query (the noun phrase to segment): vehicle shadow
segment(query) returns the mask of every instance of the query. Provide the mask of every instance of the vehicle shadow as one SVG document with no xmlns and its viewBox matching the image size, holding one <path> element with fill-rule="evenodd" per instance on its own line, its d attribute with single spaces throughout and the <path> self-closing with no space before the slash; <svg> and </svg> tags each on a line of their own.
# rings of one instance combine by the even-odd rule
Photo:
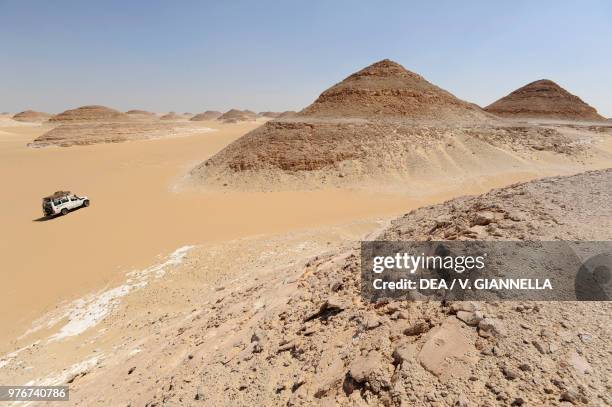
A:
<svg viewBox="0 0 612 407">
<path fill-rule="evenodd" d="M 44 216 L 31 220 L 34 222 L 44 222 L 52 220 L 56 218 L 58 216 Z"/>
<path fill-rule="evenodd" d="M 57 215 L 46 216 L 42 216 L 38 218 L 31 220 L 34 222 L 44 222 L 52 220 L 59 218 L 63 217 L 62 216 L 61 214 L 57 214 Z M 68 214 L 78 211 L 84 207 L 82 206 L 77 208 L 69 210 L 68 213 Z"/>
</svg>

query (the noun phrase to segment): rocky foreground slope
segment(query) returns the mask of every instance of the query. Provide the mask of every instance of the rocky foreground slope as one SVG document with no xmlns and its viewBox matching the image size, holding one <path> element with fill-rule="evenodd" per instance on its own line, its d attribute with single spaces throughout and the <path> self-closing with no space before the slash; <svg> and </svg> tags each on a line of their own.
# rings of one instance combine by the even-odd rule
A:
<svg viewBox="0 0 612 407">
<path fill-rule="evenodd" d="M 372 303 L 363 301 L 360 294 L 359 247 L 329 250 L 295 265 L 284 265 L 292 251 L 275 254 L 274 243 L 228 276 L 225 267 L 214 288 L 198 287 L 198 275 L 211 281 L 211 265 L 193 260 L 181 273 L 184 289 L 155 288 L 155 304 L 163 316 L 150 309 L 151 298 L 132 310 L 129 318 L 127 308 L 113 316 L 113 324 L 122 324 L 123 345 L 113 347 L 118 355 L 128 353 L 127 360 L 108 357 L 94 367 L 79 370 L 66 379 L 71 382 L 71 399 L 78 405 L 90 405 L 94 402 L 155 406 L 169 405 L 294 406 L 321 405 L 384 406 L 606 406 L 612 404 L 610 384 L 612 358 L 610 314 L 612 309 L 610 302 L 419 302 L 397 301 Z M 498 189 L 483 195 L 450 200 L 442 204 L 417 209 L 396 220 L 374 237 L 399 240 L 464 239 L 507 240 L 612 239 L 612 170 L 599 170 L 566 177 L 549 178 Z M 247 243 L 234 251 L 232 262 L 240 263 L 251 248 Z M 177 296 L 186 300 L 190 311 L 174 315 Z M 267 269 L 262 265 L 269 256 L 275 266 Z M 215 249 L 205 252 L 217 260 Z M 134 356 L 133 345 L 143 352 Z"/>
<path fill-rule="evenodd" d="M 276 189 L 317 188 L 328 186 L 421 182 L 428 177 L 433 180 L 450 180 L 454 183 L 491 174 L 503 174 L 520 167 L 529 172 L 531 162 L 555 156 L 573 161 L 580 149 L 585 149 L 590 142 L 569 136 L 563 129 L 508 123 L 484 111 L 475 105 L 461 100 L 393 61 L 383 60 L 363 69 L 323 92 L 315 102 L 295 115 L 270 121 L 247 134 L 192 170 L 191 175 L 195 183 L 214 187 L 218 186 L 240 189 Z"/>
<path fill-rule="evenodd" d="M 491 113 L 505 117 L 514 118 L 540 118 L 565 120 L 602 121 L 606 119 L 598 114 L 595 109 L 551 80 L 543 79 L 528 84 L 514 91 L 486 107 L 485 110 Z"/>
</svg>

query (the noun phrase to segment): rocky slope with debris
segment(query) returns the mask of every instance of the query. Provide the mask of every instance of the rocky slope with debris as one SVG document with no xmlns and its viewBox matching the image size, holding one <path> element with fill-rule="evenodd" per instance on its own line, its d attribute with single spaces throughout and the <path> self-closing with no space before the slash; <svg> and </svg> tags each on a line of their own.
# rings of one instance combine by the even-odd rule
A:
<svg viewBox="0 0 612 407">
<path fill-rule="evenodd" d="M 95 401 L 117 404 L 156 406 L 169 405 L 410 406 L 610 406 L 611 346 L 610 302 L 510 302 L 364 301 L 360 294 L 359 245 L 335 246 L 304 258 L 299 253 L 313 253 L 316 245 L 305 251 L 303 243 L 290 250 L 287 236 L 262 248 L 252 240 L 231 246 L 231 259 L 215 277 L 211 264 L 220 261 L 218 248 L 203 248 L 207 261 L 189 260 L 180 275 L 181 287 L 155 286 L 155 310 L 144 299 L 114 313 L 111 324 L 120 326 L 122 345 L 112 347 L 114 356 L 99 355 L 97 365 L 70 371 L 71 399 L 77 405 L 89 405 Z M 498 189 L 479 196 L 465 197 L 415 210 L 365 238 L 412 240 L 443 239 L 525 240 L 612 240 L 612 170 L 600 170 L 567 177 L 548 178 Z M 176 312 L 177 297 L 186 303 L 187 311 Z"/>
<path fill-rule="evenodd" d="M 602 121 L 606 120 L 595 109 L 551 80 L 543 79 L 528 84 L 514 91 L 486 107 L 486 111 L 500 116 L 514 118 L 542 118 L 566 120 L 579 120 Z"/>
</svg>

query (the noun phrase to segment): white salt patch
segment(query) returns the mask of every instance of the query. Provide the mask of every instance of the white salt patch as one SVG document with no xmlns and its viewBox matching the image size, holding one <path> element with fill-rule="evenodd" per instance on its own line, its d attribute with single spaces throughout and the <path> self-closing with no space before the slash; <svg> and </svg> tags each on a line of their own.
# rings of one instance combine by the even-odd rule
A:
<svg viewBox="0 0 612 407">
<path fill-rule="evenodd" d="M 184 246 L 172 252 L 164 262 L 149 267 L 141 271 L 134 271 L 127 274 L 129 277 L 126 283 L 120 286 L 75 300 L 59 314 L 49 319 L 47 326 L 51 327 L 63 319 L 68 319 L 68 323 L 62 327 L 60 331 L 50 337 L 48 341 L 55 341 L 80 334 L 102 321 L 119 303 L 120 299 L 132 291 L 146 286 L 150 278 L 158 278 L 164 275 L 168 267 L 179 265 L 187 254 L 194 246 Z"/>
</svg>

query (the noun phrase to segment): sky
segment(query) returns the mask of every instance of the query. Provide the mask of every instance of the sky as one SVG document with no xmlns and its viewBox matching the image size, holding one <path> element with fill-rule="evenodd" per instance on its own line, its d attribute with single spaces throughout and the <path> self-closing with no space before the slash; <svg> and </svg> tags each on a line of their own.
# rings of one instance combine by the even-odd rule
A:
<svg viewBox="0 0 612 407">
<path fill-rule="evenodd" d="M 465 100 L 485 106 L 525 84 L 542 78 L 552 79 L 608 117 L 612 117 L 612 2 L 606 0 L 568 1 L 381 1 L 266 1 L 136 1 L 0 0 L 0 111 L 14 112 L 29 109 L 54 113 L 87 104 L 101 104 L 121 110 L 144 109 L 159 112 L 196 112 L 237 108 L 264 111 L 298 110 L 310 104 L 321 92 L 357 70 L 387 57 Z"/>
</svg>

